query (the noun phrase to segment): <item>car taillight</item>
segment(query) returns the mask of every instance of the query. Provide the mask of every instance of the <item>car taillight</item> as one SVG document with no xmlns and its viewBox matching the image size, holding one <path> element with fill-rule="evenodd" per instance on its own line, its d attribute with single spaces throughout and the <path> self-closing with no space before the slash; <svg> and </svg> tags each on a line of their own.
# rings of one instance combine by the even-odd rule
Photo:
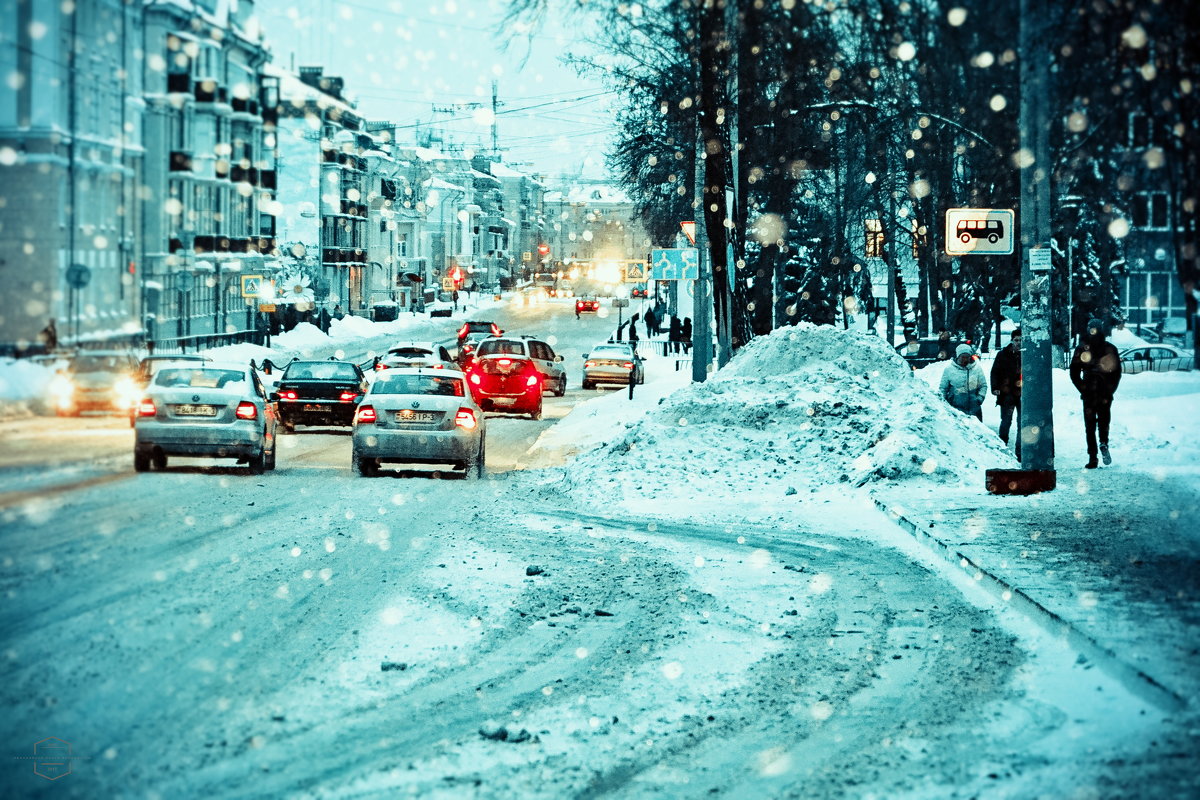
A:
<svg viewBox="0 0 1200 800">
<path fill-rule="evenodd" d="M 289 400 L 293 400 L 297 399 L 297 393 L 294 391 L 283 391 L 279 393 L 281 399 Z"/>
<path fill-rule="evenodd" d="M 375 368 L 377 372 L 378 371 L 384 370 L 389 368 L 389 366 L 385 364 L 378 364 Z"/>
<path fill-rule="evenodd" d="M 466 323 L 458 330 L 457 336 L 459 339 L 463 339 L 468 335 L 469 331 L 469 327 Z"/>
<path fill-rule="evenodd" d="M 466 430 L 474 430 L 478 425 L 477 419 L 473 411 L 467 408 L 461 408 L 456 412 L 455 425 Z"/>
<path fill-rule="evenodd" d="M 537 385 L 539 381 L 539 375 L 535 373 L 530 375 L 527 380 L 527 386 L 531 387 Z"/>
<path fill-rule="evenodd" d="M 470 381 L 478 386 L 481 382 L 479 374 L 475 372 L 473 372 L 468 375 Z"/>
<path fill-rule="evenodd" d="M 254 420 L 257 416 L 257 407 L 252 403 L 247 401 L 243 401 L 238 404 L 235 414 L 236 413 L 237 418 L 241 419 Z"/>
<path fill-rule="evenodd" d="M 429 365 L 433 368 L 436 369 L 444 369 L 444 365 L 440 363 L 436 364 Z"/>
<path fill-rule="evenodd" d="M 589 361 L 585 362 L 585 368 L 592 368 L 596 366 L 596 362 L 592 361 Z"/>
<path fill-rule="evenodd" d="M 622 366 L 626 369 L 632 369 L 633 367 L 634 366 L 632 362 L 625 362 Z"/>
<path fill-rule="evenodd" d="M 377 420 L 377 415 L 375 409 L 371 406 L 362 406 L 357 412 L 355 419 L 356 423 L 375 423 Z"/>
<path fill-rule="evenodd" d="M 345 402 L 349 402 L 355 400 L 359 395 L 355 392 L 342 392 L 339 397 L 340 401 Z"/>
<path fill-rule="evenodd" d="M 153 401 L 148 398 L 143 398 L 138 405 L 138 415 L 144 417 L 156 416 L 156 407 Z"/>
<path fill-rule="evenodd" d="M 490 327 L 492 332 L 492 335 L 497 336 L 501 335 L 502 332 L 494 322 Z"/>
</svg>

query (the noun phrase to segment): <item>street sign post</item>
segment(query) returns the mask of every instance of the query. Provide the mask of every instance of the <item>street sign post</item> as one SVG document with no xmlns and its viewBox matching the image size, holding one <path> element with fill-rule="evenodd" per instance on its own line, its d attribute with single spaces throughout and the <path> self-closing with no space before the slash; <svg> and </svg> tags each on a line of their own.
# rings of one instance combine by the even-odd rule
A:
<svg viewBox="0 0 1200 800">
<path fill-rule="evenodd" d="M 651 278 L 657 281 L 676 280 L 695 280 L 699 278 L 699 251 L 695 248 L 681 248 L 677 249 L 656 249 L 651 251 Z"/>
<path fill-rule="evenodd" d="M 1011 209 L 981 209 L 960 208 L 947 210 L 945 220 L 945 252 L 951 256 L 978 255 L 1005 255 L 1014 253 L 1015 212 Z"/>
</svg>

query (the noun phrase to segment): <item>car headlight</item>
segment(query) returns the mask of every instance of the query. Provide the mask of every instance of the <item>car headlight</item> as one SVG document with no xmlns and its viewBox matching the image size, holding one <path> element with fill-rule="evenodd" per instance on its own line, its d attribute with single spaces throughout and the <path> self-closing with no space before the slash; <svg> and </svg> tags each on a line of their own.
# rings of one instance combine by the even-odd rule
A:
<svg viewBox="0 0 1200 800">
<path fill-rule="evenodd" d="M 57 374 L 49 383 L 47 388 L 50 395 L 53 400 L 58 406 L 63 407 L 70 405 L 73 400 L 75 389 L 73 382 L 70 378 L 62 374 Z"/>
<path fill-rule="evenodd" d="M 137 384 L 130 378 L 126 377 L 119 380 L 114 384 L 113 392 L 115 403 L 122 408 L 131 408 L 137 403 L 140 398 L 141 393 Z"/>
</svg>

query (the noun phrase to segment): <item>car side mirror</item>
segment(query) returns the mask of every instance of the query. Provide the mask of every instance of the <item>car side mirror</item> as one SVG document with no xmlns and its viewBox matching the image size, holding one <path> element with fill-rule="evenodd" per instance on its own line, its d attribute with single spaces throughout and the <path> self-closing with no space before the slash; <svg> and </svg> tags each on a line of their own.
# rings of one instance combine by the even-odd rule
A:
<svg viewBox="0 0 1200 800">
<path fill-rule="evenodd" d="M 589 355 L 588 353 L 584 353 L 582 356 L 583 359 L 587 359 Z"/>
</svg>

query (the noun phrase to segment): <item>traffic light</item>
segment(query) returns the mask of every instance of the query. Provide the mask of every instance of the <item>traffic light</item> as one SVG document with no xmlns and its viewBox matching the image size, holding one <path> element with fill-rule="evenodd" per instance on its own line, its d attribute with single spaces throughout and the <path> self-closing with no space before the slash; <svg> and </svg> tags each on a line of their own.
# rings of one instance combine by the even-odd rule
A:
<svg viewBox="0 0 1200 800">
<path fill-rule="evenodd" d="M 546 243 L 540 243 L 537 247 L 537 251 L 539 255 L 544 257 L 550 255 L 550 246 Z"/>
</svg>

